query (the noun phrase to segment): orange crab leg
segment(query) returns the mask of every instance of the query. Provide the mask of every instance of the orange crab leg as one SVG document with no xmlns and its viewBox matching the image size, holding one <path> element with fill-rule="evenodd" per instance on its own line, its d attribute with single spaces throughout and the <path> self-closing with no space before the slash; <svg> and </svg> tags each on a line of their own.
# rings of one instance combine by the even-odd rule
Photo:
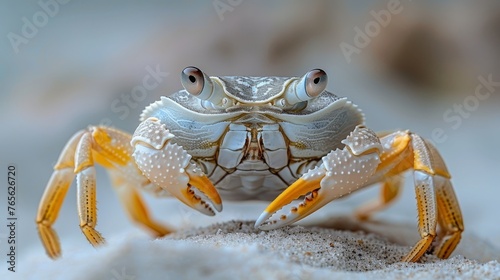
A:
<svg viewBox="0 0 500 280">
<path fill-rule="evenodd" d="M 111 177 L 113 186 L 130 219 L 143 226 L 148 230 L 156 237 L 162 237 L 172 232 L 174 230 L 152 219 L 146 206 L 141 196 L 134 186 L 130 185 L 123 175 L 115 171 L 110 171 L 109 173 Z"/>
<path fill-rule="evenodd" d="M 148 121 L 139 126 L 145 130 L 135 135 L 134 147 L 131 145 L 132 135 L 112 128 L 101 126 L 92 126 L 75 134 L 64 148 L 42 198 L 39 207 L 36 221 L 39 235 L 49 257 L 56 258 L 60 256 L 61 250 L 58 237 L 52 226 L 56 220 L 66 194 L 76 173 L 77 181 L 77 204 L 81 230 L 91 244 L 96 247 L 106 241 L 96 229 L 97 221 L 96 180 L 95 164 L 99 164 L 105 167 L 112 178 L 112 182 L 126 211 L 131 219 L 149 229 L 156 236 L 164 236 L 173 230 L 155 221 L 151 218 L 147 209 L 136 188 L 144 188 L 163 195 L 173 195 L 189 206 L 203 213 L 210 215 L 215 215 L 212 205 L 219 212 L 222 208 L 221 199 L 213 185 L 198 167 L 189 161 L 190 157 L 181 147 L 172 145 L 157 135 L 156 131 L 170 137 L 168 130 L 164 129 L 161 125 L 153 130 L 154 135 L 149 135 Z M 186 166 L 172 166 L 177 160 L 176 155 L 183 153 Z M 148 145 L 158 139 L 165 141 L 160 145 Z M 139 169 L 137 162 L 138 157 L 140 162 L 146 174 Z"/>
<path fill-rule="evenodd" d="M 380 197 L 363 205 L 356 210 L 355 214 L 358 219 L 363 220 L 367 220 L 374 213 L 382 210 L 389 206 L 398 196 L 403 182 L 401 177 L 396 175 L 388 178 L 384 181 L 381 188 Z"/>
<path fill-rule="evenodd" d="M 48 255 L 52 258 L 56 258 L 60 256 L 61 252 L 59 240 L 57 234 L 52 228 L 52 226 L 56 220 L 60 211 L 63 202 L 70 185 L 74 177 L 74 156 L 77 144 L 85 131 L 82 131 L 75 134 L 68 142 L 64 148 L 54 168 L 54 172 L 50 178 L 39 205 L 36 219 L 37 227 L 39 235 Z"/>
<path fill-rule="evenodd" d="M 436 224 L 439 218 L 444 232 L 437 245 L 433 250 L 435 255 L 441 258 L 447 258 L 453 251 L 461 238 L 461 234 L 464 229 L 462 216 L 457 200 L 450 182 L 450 175 L 443 160 L 435 148 L 431 144 L 415 134 L 411 134 L 413 154 L 415 183 L 417 198 L 417 203 L 419 218 L 419 230 L 421 237 L 410 253 L 402 261 L 417 261 L 429 248 L 433 239 L 436 235 Z"/>
</svg>

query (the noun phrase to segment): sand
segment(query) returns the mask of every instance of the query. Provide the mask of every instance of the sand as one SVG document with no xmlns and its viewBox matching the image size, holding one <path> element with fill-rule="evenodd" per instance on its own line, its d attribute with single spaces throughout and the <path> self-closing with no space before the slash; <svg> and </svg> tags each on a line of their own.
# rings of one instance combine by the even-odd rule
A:
<svg viewBox="0 0 500 280">
<path fill-rule="evenodd" d="M 488 252 L 488 244 L 473 241 L 474 237 L 464 236 L 471 248 L 460 247 L 454 256 L 447 260 L 441 260 L 431 255 L 425 255 L 419 263 L 402 263 L 398 261 L 412 248 L 405 243 L 405 227 L 394 225 L 382 225 L 375 223 L 361 223 L 345 217 L 330 221 L 330 225 L 343 228 L 342 230 L 323 227 L 290 226 L 278 230 L 262 231 L 254 229 L 252 221 L 230 221 L 211 225 L 207 227 L 186 229 L 161 239 L 153 240 L 132 235 L 126 237 L 95 250 L 84 249 L 66 253 L 63 258 L 54 262 L 44 259 L 34 258 L 27 261 L 29 266 L 36 269 L 24 269 L 18 276 L 22 279 L 112 279 L 116 280 L 153 279 L 330 279 L 334 277 L 344 279 L 500 279 L 500 263 L 496 260 L 478 260 L 473 258 L 497 258 L 496 251 Z M 380 235 L 377 231 L 377 226 L 392 234 Z M 400 236 L 399 242 L 394 241 L 396 236 Z"/>
</svg>

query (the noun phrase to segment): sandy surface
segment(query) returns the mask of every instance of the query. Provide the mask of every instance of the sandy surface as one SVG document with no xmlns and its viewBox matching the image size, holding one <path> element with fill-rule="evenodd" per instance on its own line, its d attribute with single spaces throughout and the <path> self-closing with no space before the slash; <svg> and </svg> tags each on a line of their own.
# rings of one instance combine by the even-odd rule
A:
<svg viewBox="0 0 500 280">
<path fill-rule="evenodd" d="M 350 230 L 338 230 L 329 228 L 294 226 L 272 231 L 261 231 L 254 229 L 252 221 L 232 221 L 216 224 L 206 227 L 183 230 L 163 239 L 151 240 L 131 235 L 96 250 L 83 249 L 70 252 L 61 260 L 50 262 L 45 259 L 29 259 L 26 265 L 35 270 L 23 270 L 18 276 L 22 279 L 160 279 L 331 279 L 337 277 L 358 279 L 500 279 L 500 264 L 497 260 L 483 261 L 474 258 L 489 258 L 498 256 L 488 255 L 488 245 L 480 242 L 473 242 L 474 237 L 464 236 L 471 248 L 459 248 L 454 256 L 447 260 L 441 260 L 431 255 L 424 256 L 420 263 L 402 263 L 398 261 L 410 250 L 410 246 L 404 244 L 406 228 L 399 226 L 384 225 L 384 230 L 387 234 L 383 236 L 377 233 L 363 231 L 370 227 L 376 228 L 373 223 L 361 224 L 347 218 L 334 220 L 334 225 L 352 229 Z M 396 236 L 400 236 L 400 242 L 392 241 Z"/>
</svg>

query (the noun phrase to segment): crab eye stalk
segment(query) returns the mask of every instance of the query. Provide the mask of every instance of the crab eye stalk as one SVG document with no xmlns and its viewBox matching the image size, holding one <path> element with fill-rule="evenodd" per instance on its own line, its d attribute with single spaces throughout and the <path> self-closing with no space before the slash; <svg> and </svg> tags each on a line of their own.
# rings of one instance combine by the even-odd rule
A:
<svg viewBox="0 0 500 280">
<path fill-rule="evenodd" d="M 327 85 L 328 79 L 327 74 L 323 70 L 319 69 L 315 69 L 310 71 L 298 80 L 292 82 L 285 92 L 284 97 L 288 104 L 292 105 L 300 102 L 307 101 L 316 97 L 320 95 L 325 89 Z"/>
<path fill-rule="evenodd" d="M 216 81 L 214 81 L 202 71 L 195 67 L 191 66 L 184 69 L 181 74 L 181 82 L 185 90 L 190 94 L 200 99 L 205 100 L 212 104 L 212 107 L 226 107 L 229 103 L 220 84 Z"/>
</svg>

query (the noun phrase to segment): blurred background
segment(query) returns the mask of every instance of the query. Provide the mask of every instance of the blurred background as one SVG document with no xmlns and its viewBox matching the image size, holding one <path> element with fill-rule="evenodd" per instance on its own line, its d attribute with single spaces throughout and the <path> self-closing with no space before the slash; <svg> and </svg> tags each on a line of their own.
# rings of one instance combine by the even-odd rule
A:
<svg viewBox="0 0 500 280">
<path fill-rule="evenodd" d="M 500 143 L 500 3 L 496 1 L 329 1 L 325 0 L 309 1 L 188 0 L 182 1 L 41 1 L 3 1 L 0 10 L 0 118 L 0 219 L 6 221 L 6 187 L 7 165 L 14 164 L 17 168 L 18 259 L 39 256 L 41 261 L 48 261 L 37 235 L 34 221 L 39 201 L 60 151 L 72 134 L 90 124 L 105 124 L 133 132 L 142 109 L 159 98 L 181 89 L 179 74 L 185 66 L 195 65 L 210 75 L 299 76 L 314 68 L 323 68 L 329 75 L 328 91 L 347 97 L 364 110 L 368 126 L 375 130 L 410 129 L 433 141 L 447 162 L 466 222 L 466 234 L 479 237 L 500 249 L 499 199 Z M 266 206 L 266 202 L 226 203 L 222 214 L 212 218 L 193 212 L 173 199 L 156 199 L 146 194 L 147 201 L 157 218 L 178 228 L 203 225 L 230 219 L 255 219 Z M 98 169 L 99 229 L 110 242 L 124 234 L 146 235 L 127 219 L 103 169 Z M 55 227 L 62 241 L 63 254 L 75 250 L 93 250 L 80 232 L 76 208 L 76 192 L 73 184 Z M 416 224 L 416 207 L 411 176 L 409 176 L 399 202 L 374 218 Z M 378 194 L 378 188 L 371 188 L 334 203 L 314 215 L 318 217 L 348 213 L 362 202 Z M 134 89 L 153 71 L 158 85 L 138 96 Z M 7 250 L 5 226 L 0 226 L 0 254 Z"/>
</svg>

